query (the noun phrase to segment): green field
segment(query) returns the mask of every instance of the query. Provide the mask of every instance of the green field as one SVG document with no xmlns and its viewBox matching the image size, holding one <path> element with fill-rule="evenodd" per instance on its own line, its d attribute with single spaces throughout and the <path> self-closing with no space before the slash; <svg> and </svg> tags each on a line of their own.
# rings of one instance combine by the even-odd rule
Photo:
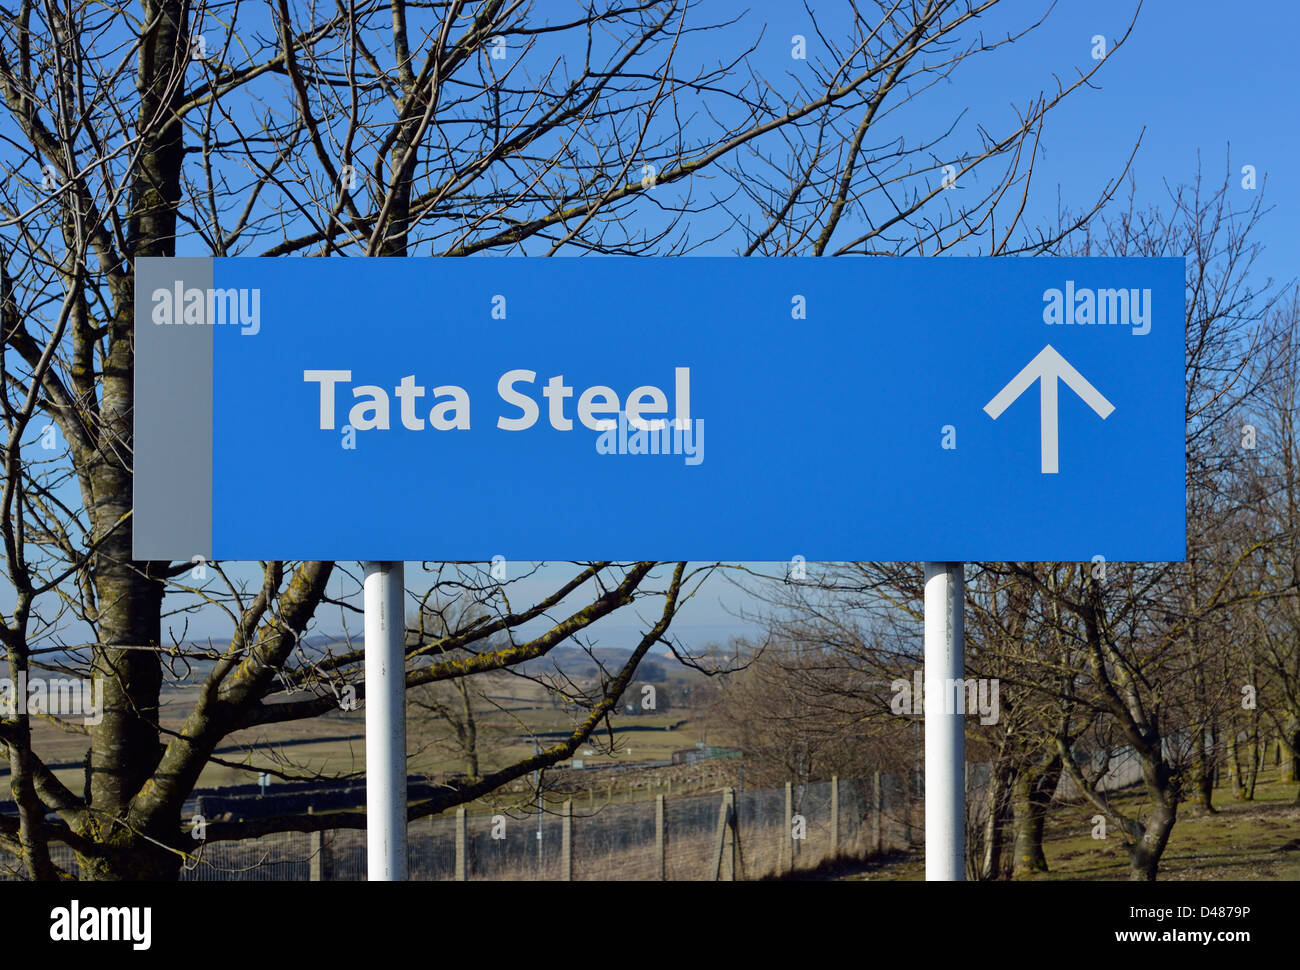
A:
<svg viewBox="0 0 1300 970">
<path fill-rule="evenodd" d="M 1258 786 L 1254 802 L 1233 801 L 1229 788 L 1215 790 L 1215 814 L 1191 817 L 1183 806 L 1160 865 L 1158 879 L 1165 881 L 1300 880 L 1300 806 L 1297 802 L 1297 783 L 1279 782 L 1271 771 Z M 1117 835 L 1099 841 L 1091 838 L 1093 807 L 1084 804 L 1055 806 L 1048 817 L 1043 849 L 1050 871 L 1028 877 L 1041 880 L 1103 881 L 1128 879 L 1128 855 Z M 919 848 L 894 861 L 850 874 L 845 878 L 869 880 L 923 880 L 924 858 Z M 1135 791 L 1116 798 L 1127 812 L 1140 811 L 1146 798 Z"/>
</svg>

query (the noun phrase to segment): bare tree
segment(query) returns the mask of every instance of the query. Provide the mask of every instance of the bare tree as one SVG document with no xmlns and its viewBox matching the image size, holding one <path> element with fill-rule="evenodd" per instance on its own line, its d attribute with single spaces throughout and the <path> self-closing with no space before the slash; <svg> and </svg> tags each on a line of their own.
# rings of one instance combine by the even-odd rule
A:
<svg viewBox="0 0 1300 970">
<path fill-rule="evenodd" d="M 1296 432 L 1300 411 L 1300 294 L 1293 290 L 1269 320 L 1267 346 L 1257 369 L 1264 391 L 1253 410 L 1243 409 L 1241 431 L 1257 459 L 1238 482 L 1250 514 L 1240 526 L 1264 545 L 1262 560 L 1250 578 L 1261 592 L 1257 607 L 1241 626 L 1244 642 L 1250 646 L 1250 675 L 1242 683 L 1246 696 L 1236 721 L 1244 724 L 1243 739 L 1250 750 L 1247 778 L 1250 792 L 1261 758 L 1260 718 L 1262 714 L 1286 755 L 1282 777 L 1291 781 L 1300 780 L 1300 481 L 1300 435 Z M 1239 753 L 1235 753 L 1238 779 L 1243 775 Z M 1235 726 L 1230 741 L 1237 745 Z"/>
<path fill-rule="evenodd" d="M 1260 539 L 1231 528 L 1242 503 L 1233 484 L 1242 460 L 1232 419 L 1258 389 L 1251 361 L 1260 348 L 1260 325 L 1276 297 L 1253 287 L 1254 230 L 1265 209 L 1259 196 L 1239 207 L 1231 200 L 1231 178 L 1209 186 L 1199 176 L 1191 185 L 1170 189 L 1167 204 L 1141 211 L 1131 205 L 1117 216 L 1091 221 L 1076 252 L 1082 255 L 1187 255 L 1186 290 L 1187 379 L 1186 392 L 1189 517 L 1187 562 L 1182 564 L 1114 564 L 1068 569 L 1063 583 L 1045 585 L 1037 568 L 1012 564 L 1011 571 L 1033 582 L 1059 612 L 1058 632 L 1076 641 L 1083 679 L 1062 684 L 1054 678 L 1040 687 L 1074 699 L 1087 714 L 1092 742 L 1105 755 L 1123 746 L 1137 758 L 1150 807 L 1145 819 L 1125 813 L 1103 788 L 1110 759 L 1089 765 L 1075 757 L 1077 732 L 1063 732 L 1057 740 L 1063 768 L 1098 810 L 1124 833 L 1134 880 L 1153 880 L 1181 804 L 1190 797 L 1194 806 L 1208 812 L 1221 721 L 1232 707 L 1232 673 L 1240 672 L 1224 639 L 1228 616 L 1252 605 L 1263 592 L 1243 585 Z"/>
</svg>

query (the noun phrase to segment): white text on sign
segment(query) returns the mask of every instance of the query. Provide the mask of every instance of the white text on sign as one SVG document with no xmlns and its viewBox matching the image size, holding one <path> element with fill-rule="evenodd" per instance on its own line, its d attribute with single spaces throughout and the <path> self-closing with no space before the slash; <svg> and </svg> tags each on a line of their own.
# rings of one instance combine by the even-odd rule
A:
<svg viewBox="0 0 1300 970">
<path fill-rule="evenodd" d="M 603 432 L 616 429 L 620 412 L 634 429 L 660 432 L 669 426 L 669 402 L 666 392 L 656 385 L 641 385 L 628 392 L 625 402 L 612 387 L 594 384 L 576 396 L 576 421 L 589 430 Z M 355 431 L 392 429 L 392 402 L 387 388 L 369 384 L 353 386 L 351 370 L 304 369 L 303 382 L 318 384 L 320 430 L 334 430 L 340 394 L 350 389 L 353 401 L 346 421 Z M 406 375 L 391 391 L 397 397 L 400 426 L 407 430 L 471 430 L 471 404 L 468 392 L 458 385 L 441 385 L 428 388 L 416 383 L 415 375 Z M 537 424 L 542 409 L 532 392 L 538 378 L 535 371 L 515 368 L 502 374 L 497 384 L 498 397 L 519 414 L 498 416 L 495 427 L 508 431 L 523 431 Z M 575 388 L 565 383 L 564 375 L 554 375 L 540 391 L 546 401 L 548 423 L 556 431 L 573 431 L 575 421 L 567 414 L 566 402 L 575 395 Z M 674 377 L 673 426 L 684 429 L 691 426 L 690 368 L 677 366 Z M 420 412 L 418 401 L 430 396 L 433 404 L 426 417 Z"/>
</svg>

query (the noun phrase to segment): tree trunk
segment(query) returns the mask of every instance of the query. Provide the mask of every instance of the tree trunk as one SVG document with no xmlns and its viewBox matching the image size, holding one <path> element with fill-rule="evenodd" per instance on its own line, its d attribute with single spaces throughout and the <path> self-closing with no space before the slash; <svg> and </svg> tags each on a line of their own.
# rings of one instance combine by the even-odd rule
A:
<svg viewBox="0 0 1300 970">
<path fill-rule="evenodd" d="M 57 876 L 49 854 L 49 847 L 43 831 L 45 808 L 38 795 L 33 780 L 33 760 L 30 749 L 30 722 L 24 699 L 15 698 L 12 744 L 0 746 L 0 752 L 7 747 L 10 775 L 9 790 L 19 816 L 18 842 L 21 847 L 23 872 L 28 880 L 53 881 Z M 17 651 L 12 649 L 7 652 L 10 673 L 15 682 L 29 671 L 27 659 Z"/>
<path fill-rule="evenodd" d="M 1013 783 L 1012 802 L 1014 841 L 1013 854 L 1013 875 L 1017 877 L 1031 873 L 1048 871 L 1048 866 L 1043 850 L 1043 832 L 1048 808 L 1057 786 L 1061 771 L 1060 756 L 1054 756 L 1045 762 L 1020 772 Z"/>
<path fill-rule="evenodd" d="M 1200 730 L 1192 760 L 1192 782 L 1189 802 L 1191 815 L 1207 815 L 1216 813 L 1213 803 L 1214 765 L 1212 730 L 1207 727 Z"/>
<path fill-rule="evenodd" d="M 98 856 L 78 855 L 82 878 L 109 880 L 177 879 L 180 856 L 166 849 L 180 839 L 180 813 L 168 818 L 142 817 L 131 811 L 131 803 L 152 775 L 162 755 L 158 722 L 162 670 L 160 662 L 162 583 L 149 574 L 150 564 L 132 562 L 132 474 L 128 462 L 132 451 L 134 298 L 129 289 L 114 293 L 114 310 L 104 367 L 98 443 L 90 471 L 93 496 L 92 527 L 96 548 L 92 563 L 98 642 L 92 652 L 92 675 L 103 682 L 103 718 L 92 730 L 87 798 L 92 810 L 87 835 L 104 849 Z M 138 124 L 141 141 L 138 177 L 132 188 L 131 239 L 135 256 L 174 256 L 182 151 L 180 124 L 167 118 L 184 88 L 176 82 L 189 60 L 186 4 L 174 2 L 144 4 L 144 19 L 158 21 L 144 41 L 140 61 L 141 99 Z"/>
<path fill-rule="evenodd" d="M 1154 807 L 1143 825 L 1135 822 L 1129 830 L 1130 837 L 1133 841 L 1130 846 L 1130 881 L 1155 881 L 1159 863 L 1177 818 L 1178 799 L 1170 768 L 1162 759 L 1143 763 L 1144 785 Z"/>
<path fill-rule="evenodd" d="M 1244 791 L 1243 800 L 1250 801 L 1254 799 L 1255 790 L 1264 755 L 1260 743 L 1257 715 L 1253 715 L 1250 731 L 1247 738 L 1248 742 L 1247 752 L 1249 756 L 1249 766 L 1244 779 L 1243 789 Z"/>
<path fill-rule="evenodd" d="M 1147 846 L 1144 841 L 1138 844 L 1131 853 L 1130 874 L 1129 881 L 1137 881 L 1152 882 L 1156 881 L 1159 855 Z"/>
<path fill-rule="evenodd" d="M 1147 823 L 1143 833 L 1130 850 L 1130 881 L 1154 882 L 1157 877 L 1158 867 L 1176 818 L 1176 807 L 1168 801 L 1159 804 Z"/>
<path fill-rule="evenodd" d="M 1284 735 L 1280 739 L 1282 752 L 1281 765 L 1281 780 L 1285 782 L 1295 782 L 1300 779 L 1300 723 L 1292 721 Z"/>
<path fill-rule="evenodd" d="M 1245 800 L 1245 774 L 1241 760 L 1236 728 L 1230 727 L 1227 740 L 1227 759 L 1232 791 L 1233 800 Z"/>
<path fill-rule="evenodd" d="M 985 825 L 983 855 L 980 876 L 981 880 L 995 880 L 1001 878 L 1005 870 L 1004 853 L 1005 845 L 1004 832 L 1010 801 L 1008 787 L 1011 771 L 1010 760 L 1000 756 L 990 777 L 987 799 L 987 816 Z"/>
</svg>

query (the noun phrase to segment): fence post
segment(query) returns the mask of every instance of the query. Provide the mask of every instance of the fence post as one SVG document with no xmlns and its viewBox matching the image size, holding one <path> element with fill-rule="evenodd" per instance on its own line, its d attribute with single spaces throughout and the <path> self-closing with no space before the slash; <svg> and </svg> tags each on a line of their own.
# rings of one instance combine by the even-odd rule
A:
<svg viewBox="0 0 1300 970">
<path fill-rule="evenodd" d="M 561 881 L 572 881 L 572 832 L 573 816 L 571 799 L 565 799 L 562 810 L 562 835 L 561 850 L 562 864 Z"/>
<path fill-rule="evenodd" d="M 712 870 L 714 880 L 737 881 L 738 823 L 735 802 L 735 789 L 730 787 L 724 790 L 720 809 L 717 834 L 715 839 L 716 849 Z M 722 875 L 725 867 L 726 875 Z"/>
<path fill-rule="evenodd" d="M 786 847 L 782 854 L 784 857 L 788 852 L 788 859 L 787 872 L 793 872 L 795 865 L 795 841 L 793 837 L 793 813 L 792 782 L 787 781 L 784 786 L 785 804 L 785 835 L 784 842 Z"/>
<path fill-rule="evenodd" d="M 455 881 L 467 881 L 467 826 L 466 809 L 464 805 L 457 807 L 456 814 L 455 837 Z"/>
<path fill-rule="evenodd" d="M 666 882 L 666 853 L 665 810 L 665 796 L 661 794 L 656 796 L 655 838 L 656 842 L 656 852 L 658 863 L 658 879 Z"/>
<path fill-rule="evenodd" d="M 838 776 L 833 774 L 831 780 L 831 852 L 832 858 L 837 858 L 839 854 L 839 829 L 840 825 L 839 810 L 839 783 Z"/>
<path fill-rule="evenodd" d="M 727 793 L 729 825 L 728 830 L 730 845 L 729 853 L 730 867 L 729 881 L 737 881 L 740 877 L 740 837 L 738 811 L 738 806 L 735 788 L 730 788 Z"/>
<path fill-rule="evenodd" d="M 326 855 L 329 849 L 323 831 L 311 832 L 311 853 L 310 880 L 314 882 L 326 881 L 329 868 Z"/>
<path fill-rule="evenodd" d="M 909 771 L 903 792 L 904 843 L 906 848 L 911 848 L 913 844 L 913 829 L 912 810 L 916 795 L 919 794 L 919 777 L 916 771 Z"/>
<path fill-rule="evenodd" d="M 327 845 L 323 831 L 318 831 L 309 832 L 310 847 L 309 880 L 313 882 L 325 881 L 327 877 L 326 853 Z M 308 806 L 307 810 L 308 814 L 314 814 L 314 806 Z"/>
<path fill-rule="evenodd" d="M 873 810 L 872 815 L 874 851 L 877 856 L 883 852 L 883 825 L 882 821 L 883 809 L 883 797 L 880 772 L 873 772 Z"/>
</svg>

